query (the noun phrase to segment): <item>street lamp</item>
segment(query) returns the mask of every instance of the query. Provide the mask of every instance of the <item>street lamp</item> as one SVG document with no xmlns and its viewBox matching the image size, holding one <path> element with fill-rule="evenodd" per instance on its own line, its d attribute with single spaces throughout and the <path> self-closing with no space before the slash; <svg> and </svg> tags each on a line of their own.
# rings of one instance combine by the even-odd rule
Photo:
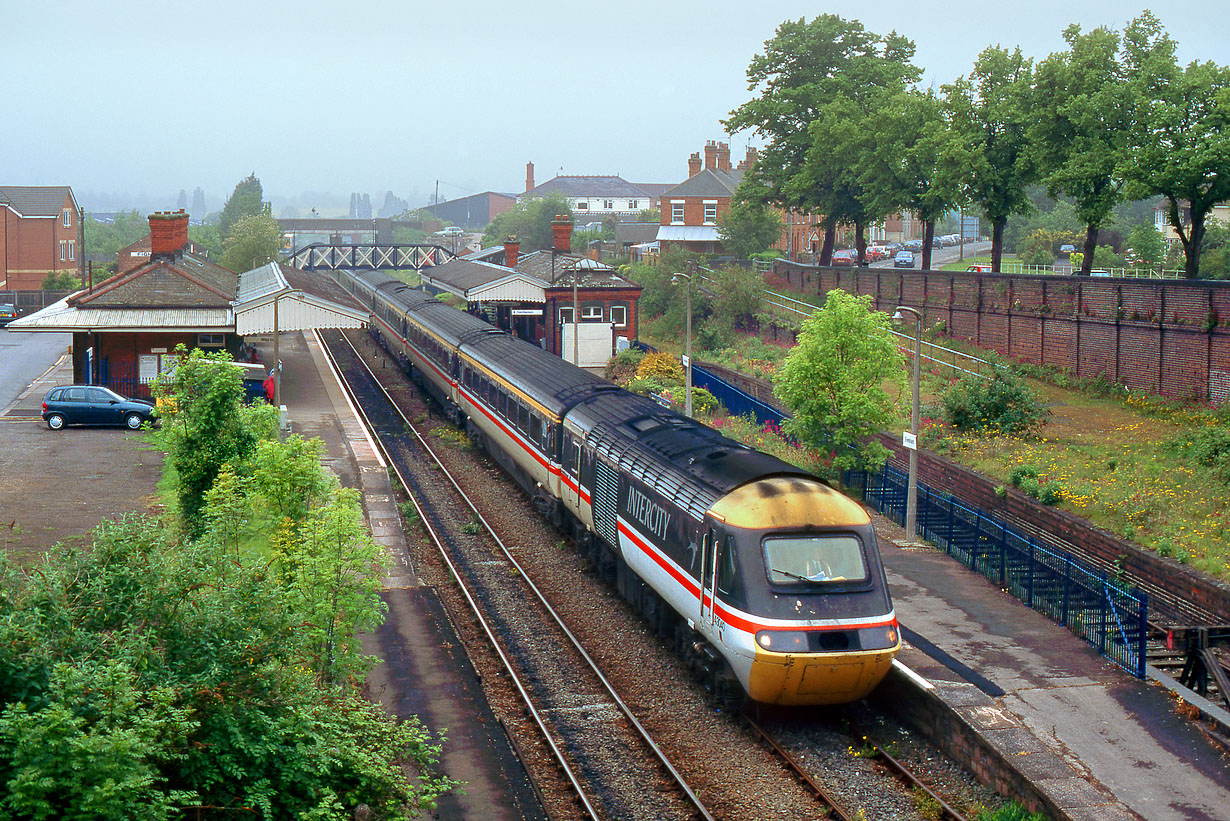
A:
<svg viewBox="0 0 1230 821">
<path fill-rule="evenodd" d="M 691 328 L 692 314 L 690 293 L 691 291 L 692 275 L 683 273 L 672 273 L 672 283 L 677 285 L 681 281 L 686 282 L 686 303 L 685 308 L 686 312 L 685 369 L 685 416 L 692 418 L 692 374 L 691 345 L 692 333 Z"/>
<path fill-rule="evenodd" d="M 897 306 L 896 311 L 892 318 L 893 322 L 903 322 L 906 318 L 902 312 L 912 315 L 916 327 L 913 363 L 911 431 L 905 443 L 910 450 L 908 484 L 906 505 L 905 542 L 915 542 L 916 531 L 917 463 L 917 441 L 919 425 L 919 392 L 922 326 L 922 314 L 916 309 L 906 306 Z"/>
</svg>

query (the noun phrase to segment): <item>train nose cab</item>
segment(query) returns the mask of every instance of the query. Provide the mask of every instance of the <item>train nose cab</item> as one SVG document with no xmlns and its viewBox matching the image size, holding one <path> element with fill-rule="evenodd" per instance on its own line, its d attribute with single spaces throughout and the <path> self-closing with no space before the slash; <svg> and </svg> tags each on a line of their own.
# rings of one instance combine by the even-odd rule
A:
<svg viewBox="0 0 1230 821">
<path fill-rule="evenodd" d="M 719 582 L 715 606 L 729 659 L 751 698 L 758 702 L 785 705 L 813 705 L 849 702 L 864 697 L 883 679 L 900 647 L 897 625 L 868 514 L 859 505 L 817 481 L 779 478 L 760 481 L 732 493 L 713 508 L 739 565 L 727 572 L 739 576 L 724 604 Z M 721 551 L 714 555 L 721 576 Z"/>
</svg>

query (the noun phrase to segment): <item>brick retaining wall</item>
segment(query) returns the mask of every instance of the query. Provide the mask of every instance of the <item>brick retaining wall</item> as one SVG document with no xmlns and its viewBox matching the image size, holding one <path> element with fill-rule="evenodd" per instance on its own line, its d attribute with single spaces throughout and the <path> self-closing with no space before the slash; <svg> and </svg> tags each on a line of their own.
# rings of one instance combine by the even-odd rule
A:
<svg viewBox="0 0 1230 821">
<path fill-rule="evenodd" d="M 869 268 L 828 268 L 779 260 L 766 279 L 772 285 L 818 295 L 835 288 L 872 296 L 876 309 L 892 312 L 896 305 L 909 305 L 923 312 L 928 327 L 943 321 L 948 334 L 1025 362 L 1066 368 L 1084 379 L 1103 374 L 1116 383 L 1174 398 L 1208 400 L 1220 403 L 1230 400 L 1230 282 L 1199 280 L 1157 280 L 1024 275 Z M 795 335 L 789 329 L 765 328 L 765 337 L 792 344 Z"/>
</svg>

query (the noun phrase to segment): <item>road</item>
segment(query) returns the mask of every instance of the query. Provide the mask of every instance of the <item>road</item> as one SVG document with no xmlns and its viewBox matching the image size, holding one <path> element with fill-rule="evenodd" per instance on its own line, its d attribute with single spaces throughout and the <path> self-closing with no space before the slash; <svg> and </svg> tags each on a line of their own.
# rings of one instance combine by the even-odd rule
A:
<svg viewBox="0 0 1230 821">
<path fill-rule="evenodd" d="M 949 263 L 954 262 L 961 258 L 962 248 L 954 246 L 946 248 L 933 247 L 932 256 L 932 270 L 937 269 Z M 990 241 L 983 242 L 965 243 L 964 248 L 964 259 L 969 259 L 980 254 L 989 254 L 991 246 Z M 894 267 L 892 257 L 872 264 L 871 267 L 884 268 Z M 921 252 L 915 252 L 915 270 L 921 267 L 922 256 Z"/>
<path fill-rule="evenodd" d="M 71 342 L 71 334 L 17 332 L 0 328 L 0 413 L 4 412 L 30 384 L 54 364 L 67 350 Z"/>
</svg>

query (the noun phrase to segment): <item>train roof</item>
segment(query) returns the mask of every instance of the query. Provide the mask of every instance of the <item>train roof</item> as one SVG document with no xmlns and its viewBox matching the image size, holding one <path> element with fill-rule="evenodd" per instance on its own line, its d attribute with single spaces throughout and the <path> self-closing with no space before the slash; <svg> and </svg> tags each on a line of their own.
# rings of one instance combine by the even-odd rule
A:
<svg viewBox="0 0 1230 821">
<path fill-rule="evenodd" d="M 462 345 L 462 352 L 518 388 L 531 398 L 560 416 L 577 403 L 599 392 L 620 390 L 610 382 L 586 371 L 537 346 L 504 333 L 472 337 Z"/>
<path fill-rule="evenodd" d="M 569 416 L 589 430 L 588 437 L 599 452 L 614 460 L 628 473 L 641 479 L 699 520 L 717 500 L 739 487 L 762 477 L 790 475 L 811 477 L 806 471 L 729 439 L 711 428 L 660 406 L 645 397 L 621 391 L 597 395 L 577 407 Z"/>
<path fill-rule="evenodd" d="M 390 282 L 400 282 L 383 271 L 371 270 L 365 271 L 356 271 L 346 272 L 354 279 L 369 289 L 374 290 Z"/>
<path fill-rule="evenodd" d="M 426 300 L 413 304 L 404 304 L 409 311 L 409 319 L 422 325 L 452 346 L 459 346 L 467 340 L 486 335 L 502 334 L 501 331 L 483 320 L 438 301 L 432 296 Z M 390 299 L 401 305 L 405 294 L 398 293 Z"/>
</svg>

